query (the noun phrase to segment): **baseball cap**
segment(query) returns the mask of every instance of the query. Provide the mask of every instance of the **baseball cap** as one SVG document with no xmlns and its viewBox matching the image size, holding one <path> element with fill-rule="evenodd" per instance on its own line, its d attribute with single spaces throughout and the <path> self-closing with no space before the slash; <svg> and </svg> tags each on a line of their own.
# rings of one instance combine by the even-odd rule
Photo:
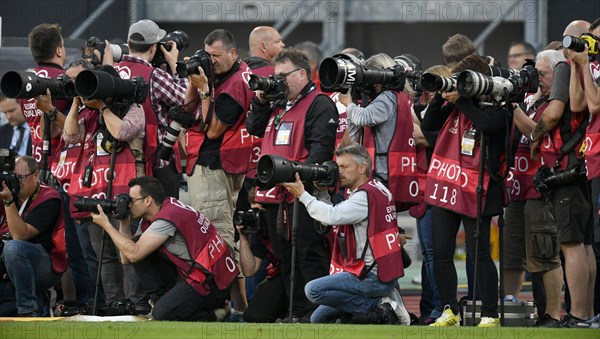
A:
<svg viewBox="0 0 600 339">
<path fill-rule="evenodd" d="M 147 19 L 143 19 L 131 25 L 129 29 L 128 38 L 128 42 L 139 44 L 154 44 L 161 40 L 166 34 L 166 31 L 159 28 L 159 27 L 156 23 L 152 21 Z M 132 35 L 136 33 L 140 34 L 143 38 L 143 40 L 132 39 Z"/>
</svg>

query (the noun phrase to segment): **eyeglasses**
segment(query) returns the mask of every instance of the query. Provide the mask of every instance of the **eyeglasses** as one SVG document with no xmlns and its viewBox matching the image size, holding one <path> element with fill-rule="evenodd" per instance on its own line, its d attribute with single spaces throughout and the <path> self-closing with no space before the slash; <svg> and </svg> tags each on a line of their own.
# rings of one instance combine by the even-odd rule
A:
<svg viewBox="0 0 600 339">
<path fill-rule="evenodd" d="M 132 204 L 139 200 L 145 199 L 147 196 L 142 197 L 138 198 L 134 198 L 130 196 L 129 199 L 130 197 L 131 204 Z"/>
<path fill-rule="evenodd" d="M 66 70 L 72 67 L 75 67 L 81 65 L 87 70 L 93 70 L 94 68 L 93 64 L 88 60 L 83 58 L 79 58 L 74 60 L 66 66 L 63 68 Z"/>
<path fill-rule="evenodd" d="M 288 72 L 278 74 L 280 75 L 278 76 L 280 76 L 284 78 L 286 78 L 293 73 L 297 71 L 302 70 L 302 68 L 297 68 Z"/>
<path fill-rule="evenodd" d="M 35 171 L 28 174 L 24 175 L 17 175 L 17 178 L 21 181 L 23 181 L 27 179 L 27 178 L 37 172 Z"/>
</svg>

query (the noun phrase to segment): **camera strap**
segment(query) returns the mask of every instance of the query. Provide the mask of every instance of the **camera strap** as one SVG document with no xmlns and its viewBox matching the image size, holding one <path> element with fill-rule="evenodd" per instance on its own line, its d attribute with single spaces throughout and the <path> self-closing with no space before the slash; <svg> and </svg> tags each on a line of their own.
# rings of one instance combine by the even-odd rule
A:
<svg viewBox="0 0 600 339">
<path fill-rule="evenodd" d="M 567 114 L 562 116 L 567 118 L 563 119 L 561 118 L 559 125 L 561 137 L 565 141 L 560 149 L 560 153 L 557 161 L 560 162 L 564 156 L 570 155 L 573 150 L 585 135 L 586 133 L 586 129 L 589 123 L 589 119 L 585 118 L 577 127 L 571 134 L 570 122 L 572 113 L 569 109 Z"/>
</svg>

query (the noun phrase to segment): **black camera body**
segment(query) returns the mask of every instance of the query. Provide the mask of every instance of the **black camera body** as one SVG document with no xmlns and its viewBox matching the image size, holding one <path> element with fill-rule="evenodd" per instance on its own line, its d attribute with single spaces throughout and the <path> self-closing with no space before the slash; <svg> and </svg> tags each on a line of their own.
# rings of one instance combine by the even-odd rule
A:
<svg viewBox="0 0 600 339">
<path fill-rule="evenodd" d="M 14 172 L 15 167 L 16 155 L 15 150 L 4 149 L 0 149 L 0 157 L 2 157 L 2 166 L 0 169 L 0 183 L 4 181 L 8 188 L 11 192 L 13 199 L 17 199 L 20 188 L 20 185 L 18 177 Z"/>
<path fill-rule="evenodd" d="M 543 166 L 539 168 L 534 177 L 534 188 L 541 193 L 547 193 L 556 188 L 567 185 L 586 180 L 586 171 L 585 166 L 579 165 L 563 172 L 555 173 L 546 166 Z"/>
<path fill-rule="evenodd" d="M 245 226 L 242 229 L 242 233 L 250 235 L 259 233 L 262 227 L 266 225 L 266 222 L 264 212 L 257 208 L 253 208 L 246 211 L 239 211 L 235 214 L 234 218 L 234 222 L 235 226 Z"/>
<path fill-rule="evenodd" d="M 8 98 L 17 98 L 30 99 L 40 95 L 46 95 L 46 90 L 49 89 L 53 99 L 67 99 L 76 96 L 74 81 L 64 74 L 54 78 L 47 78 L 41 77 L 32 72 L 26 72 L 9 71 L 4 75 L 0 81 L 0 89 Z"/>
<path fill-rule="evenodd" d="M 281 183 L 295 181 L 295 173 L 298 173 L 302 181 L 316 181 L 320 186 L 336 187 L 338 180 L 338 165 L 333 161 L 325 161 L 322 165 L 314 164 L 306 164 L 289 160 L 280 156 L 272 155 L 263 155 L 259 160 L 257 167 L 258 188 L 263 189 L 269 189 Z"/>
<path fill-rule="evenodd" d="M 156 157 L 160 159 L 168 160 L 172 157 L 173 147 L 179 136 L 182 129 L 189 129 L 195 123 L 195 117 L 191 113 L 185 112 L 180 106 L 176 106 L 169 109 L 168 116 L 171 121 L 167 129 L 167 133 L 163 139 L 156 153 Z"/>
<path fill-rule="evenodd" d="M 174 41 L 177 48 L 180 52 L 186 50 L 189 45 L 189 40 L 188 36 L 185 32 L 180 30 L 177 30 L 172 32 L 165 35 L 157 44 L 157 50 L 153 58 L 150 63 L 154 67 L 159 67 L 167 62 L 160 47 L 163 46 L 167 51 L 171 51 L 172 46 L 168 43 L 171 41 Z"/>
<path fill-rule="evenodd" d="M 74 207 L 81 211 L 98 213 L 97 205 L 100 205 L 106 214 L 112 213 L 115 218 L 120 220 L 124 219 L 128 216 L 129 212 L 129 207 L 131 200 L 128 194 L 123 193 L 115 196 L 115 200 L 101 199 L 97 199 L 85 197 L 78 197 L 76 201 L 73 202 Z"/>
<path fill-rule="evenodd" d="M 384 69 L 368 69 L 361 60 L 352 55 L 344 54 L 337 54 L 332 57 L 324 59 L 319 68 L 319 77 L 321 84 L 321 88 L 323 92 L 347 92 L 348 89 L 359 87 L 364 89 L 375 84 L 382 84 L 386 90 L 391 90 L 402 91 L 407 78 L 420 78 L 420 72 L 407 72 L 402 65 L 397 64 L 390 68 Z"/>
<path fill-rule="evenodd" d="M 270 101 L 283 101 L 287 100 L 288 88 L 284 78 L 281 76 L 273 75 L 266 77 L 251 74 L 249 82 L 248 82 L 250 90 L 254 91 L 259 90 L 263 91 L 266 99 Z"/>
<path fill-rule="evenodd" d="M 104 52 L 106 45 L 105 41 L 95 36 L 91 36 L 86 42 L 85 45 L 85 49 L 97 50 L 100 52 L 101 58 L 98 60 L 94 58 L 95 56 L 88 55 L 84 53 L 84 59 L 91 56 L 93 65 L 101 65 L 104 57 Z M 109 44 L 112 51 L 113 58 L 113 62 L 117 62 L 121 61 L 122 56 L 129 53 L 129 47 L 125 44 Z"/>
<path fill-rule="evenodd" d="M 190 57 L 187 61 L 181 61 L 177 62 L 176 70 L 179 76 L 183 78 L 193 74 L 199 74 L 198 67 L 202 68 L 206 76 L 210 79 L 212 75 L 212 62 L 211 58 L 209 54 L 203 50 L 197 50 L 194 55 Z"/>
</svg>

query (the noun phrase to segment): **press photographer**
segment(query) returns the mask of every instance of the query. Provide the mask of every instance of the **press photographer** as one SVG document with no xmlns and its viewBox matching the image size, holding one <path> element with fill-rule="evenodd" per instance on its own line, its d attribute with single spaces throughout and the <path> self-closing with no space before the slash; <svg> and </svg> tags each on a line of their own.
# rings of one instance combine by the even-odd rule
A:
<svg viewBox="0 0 600 339">
<path fill-rule="evenodd" d="M 396 206 L 399 211 L 406 210 L 411 204 L 415 204 L 418 200 L 418 186 L 416 168 L 416 150 L 413 136 L 415 127 L 411 124 L 412 118 L 412 99 L 415 95 L 411 82 L 407 81 L 414 72 L 412 68 L 399 65 L 388 54 L 380 53 L 367 59 L 364 66 L 373 74 L 385 74 L 394 71 L 394 76 L 390 78 L 381 76 L 369 78 L 365 77 L 361 82 L 357 81 L 352 85 L 364 89 L 369 87 L 370 101 L 366 107 L 360 107 L 353 103 L 350 93 L 340 94 L 339 99 L 340 103 L 347 107 L 348 123 L 348 128 L 350 139 L 361 143 L 369 152 L 373 161 L 373 177 L 379 180 L 390 189 L 396 200 Z M 320 74 L 328 78 L 326 70 L 326 65 L 322 64 Z M 329 83 L 326 79 L 322 79 L 320 83 L 325 84 Z"/>
<path fill-rule="evenodd" d="M 267 228 L 265 211 L 260 204 L 254 203 L 254 188 L 249 193 L 250 204 L 252 208 L 248 211 L 239 211 L 233 219 L 240 236 L 240 264 L 241 270 L 245 277 L 264 278 L 256 287 L 243 316 L 245 322 L 273 323 L 278 319 L 285 318 L 287 311 L 287 302 L 283 278 L 280 272 L 280 266 L 273 251 Z M 266 269 L 262 269 L 265 265 L 266 260 Z"/>
<path fill-rule="evenodd" d="M 456 297 L 457 280 L 447 278 L 455 275 L 455 268 L 452 259 L 455 247 L 455 240 L 461 220 L 465 228 L 468 249 L 472 257 L 478 259 L 478 286 L 481 292 L 482 308 L 482 319 L 479 326 L 498 326 L 497 295 L 498 275 L 486 242 L 489 237 L 491 217 L 503 212 L 503 199 L 504 191 L 501 160 L 504 156 L 506 140 L 512 121 L 511 116 L 506 108 L 499 106 L 491 108 L 481 108 L 479 98 L 460 97 L 457 91 L 442 93 L 442 97 L 454 105 L 452 109 L 446 110 L 438 104 L 438 111 L 428 110 L 420 128 L 426 131 L 439 131 L 426 181 L 425 194 L 425 202 L 431 205 L 434 262 L 436 279 L 440 294 L 441 305 L 449 305 L 432 326 L 452 326 L 458 323 L 459 306 Z M 463 59 L 451 72 L 456 73 L 469 70 L 490 76 L 490 68 L 486 59 L 475 55 L 470 55 Z M 479 227 L 479 237 L 482 241 L 476 255 L 473 235 L 477 226 Z M 481 201 L 479 206 L 476 188 L 481 183 L 483 187 Z M 478 225 L 477 217 L 482 216 L 482 222 Z M 481 155 L 482 150 L 486 151 L 486 155 Z"/>
<path fill-rule="evenodd" d="M 379 181 L 370 179 L 370 174 L 372 161 L 366 149 L 358 144 L 336 150 L 336 161 L 339 166 L 339 185 L 350 192 L 348 199 L 334 206 L 329 203 L 317 200 L 314 196 L 306 192 L 298 174 L 294 183 L 286 183 L 282 185 L 305 205 L 310 216 L 327 225 L 340 225 L 335 227 L 333 249 L 330 266 L 330 275 L 308 282 L 305 288 L 307 299 L 320 306 L 311 314 L 310 323 L 334 323 L 336 319 L 343 318 L 345 313 L 353 314 L 352 321 L 384 324 L 411 323 L 405 310 L 397 314 L 387 300 L 396 293 L 397 279 L 404 275 L 400 238 L 397 225 L 397 217 L 392 193 Z M 386 240 L 388 244 L 378 243 L 373 240 L 378 237 Z"/>
<path fill-rule="evenodd" d="M 69 190 L 71 205 L 79 196 L 111 200 L 116 194 L 128 193 L 127 183 L 133 178 L 144 175 L 144 162 L 135 155 L 143 153 L 145 119 L 143 109 L 137 104 L 144 101 L 147 91 L 143 78 L 139 77 L 134 80 L 124 80 L 119 77 L 115 69 L 110 66 L 104 65 L 97 71 L 83 71 L 77 76 L 76 89 L 81 98 L 76 97 L 65 121 L 63 136 L 64 141 L 71 144 L 82 143 L 83 149 L 75 168 Z M 101 276 L 107 304 L 124 299 L 123 284 L 123 268 L 119 262 L 115 248 L 111 241 L 107 241 L 103 256 Z M 80 219 L 81 227 L 88 227 L 91 242 L 97 257 L 101 258 L 100 249 L 102 233 L 97 227 L 90 227 L 92 223 L 89 212 L 82 212 L 71 206 L 71 216 L 75 219 Z M 106 197 L 109 185 L 111 185 L 112 197 Z M 111 165 L 111 156 L 114 152 L 114 164 Z"/>
<path fill-rule="evenodd" d="M 593 229 L 588 221 L 591 207 L 591 197 L 588 180 L 577 180 L 554 188 L 551 200 L 557 228 L 557 238 L 564 256 L 565 274 L 571 299 L 571 311 L 561 319 L 561 327 L 580 327 L 592 314 L 590 295 L 594 289 L 593 273 L 594 256 L 591 244 Z M 589 120 L 589 111 L 573 112 L 570 109 L 569 90 L 570 72 L 575 69 L 566 62 L 559 62 L 553 71 L 552 87 L 548 99 L 549 103 L 530 136 L 530 151 L 532 157 L 536 158 L 540 152 L 544 164 L 555 174 L 561 174 L 580 166 L 583 161 L 580 151 Z M 567 25 L 563 34 L 575 36 L 588 32 L 589 23 L 577 20 Z M 569 49 L 564 49 L 565 56 L 570 54 Z"/>
<path fill-rule="evenodd" d="M 270 103 L 264 96 L 264 91 L 257 91 L 246 124 L 249 133 L 264 138 L 261 147 L 261 154 L 277 155 L 293 161 L 309 164 L 321 164 L 332 159 L 338 123 L 338 115 L 336 107 L 330 98 L 317 89 L 310 79 L 310 65 L 307 58 L 301 51 L 292 48 L 282 50 L 274 59 L 275 75 L 283 77 L 287 84 L 286 108 L 282 109 Z M 270 189 L 257 191 L 255 200 L 265 208 L 267 217 L 267 226 L 275 255 L 280 262 L 288 301 L 291 292 L 294 296 L 293 311 L 294 321 L 300 321 L 302 317 L 307 316 L 314 307 L 304 296 L 303 289 L 306 282 L 326 275 L 328 267 L 328 253 L 324 239 L 315 229 L 315 222 L 308 214 L 303 205 L 299 205 L 297 231 L 297 268 L 294 285 L 294 291 L 290 292 L 290 277 L 292 265 L 291 233 L 292 229 L 292 202 L 294 197 L 279 185 Z"/>
<path fill-rule="evenodd" d="M 129 218 L 120 221 L 118 230 L 113 227 L 102 207 L 98 205 L 98 213 L 91 214 L 95 223 L 106 231 L 119 250 L 121 260 L 124 265 L 133 264 L 146 290 L 154 292 L 149 296 L 154 303 L 152 317 L 156 320 L 189 321 L 216 321 L 215 313 L 211 310 L 222 306 L 229 295 L 229 287 L 239 273 L 232 255 L 222 237 L 213 225 L 203 214 L 172 197 L 167 197 L 158 180 L 152 177 L 140 177 L 129 182 L 129 212 L 132 219 L 141 219 L 140 226 L 141 235 L 137 241 L 133 241 Z"/>
<path fill-rule="evenodd" d="M 131 25 L 128 34 L 129 55 L 123 55 L 120 61 L 115 66 L 119 71 L 120 78 L 131 79 L 137 76 L 142 77 L 148 84 L 146 100 L 142 104 L 145 120 L 145 128 L 146 140 L 143 146 L 143 157 L 146 175 L 151 175 L 158 178 L 168 195 L 174 197 L 179 198 L 179 175 L 181 168 L 179 146 L 175 142 L 180 133 L 180 129 L 173 135 L 169 135 L 169 127 L 175 115 L 169 113 L 171 108 L 176 109 L 184 104 L 187 83 L 185 77 L 178 77 L 175 72 L 179 52 L 188 47 L 187 35 L 183 32 L 177 31 L 168 34 L 152 21 L 145 19 Z M 175 152 L 165 152 L 161 158 L 156 156 L 160 144 Z M 168 72 L 159 67 L 164 64 L 168 65 Z"/>
<path fill-rule="evenodd" d="M 23 156 L 16 159 L 14 166 L 14 175 L 18 180 L 18 195 L 13 195 L 6 182 L 2 180 L 2 190 L 0 196 L 3 202 L 3 212 L 1 217 L 0 232 L 4 246 L 2 257 L 10 282 L 0 283 L 0 294 L 3 298 L 2 310 L 11 309 L 12 314 L 2 314 L 2 316 L 43 316 L 44 307 L 47 312 L 48 300 L 47 289 L 56 284 L 67 269 L 67 260 L 64 233 L 64 225 L 62 201 L 58 192 L 51 188 L 39 183 L 39 169 L 36 160 L 29 156 Z M 14 180 L 9 180 L 11 185 L 15 184 Z M 9 175 L 2 175 L 3 180 Z M 14 294 L 10 297 L 14 287 Z"/>
</svg>

